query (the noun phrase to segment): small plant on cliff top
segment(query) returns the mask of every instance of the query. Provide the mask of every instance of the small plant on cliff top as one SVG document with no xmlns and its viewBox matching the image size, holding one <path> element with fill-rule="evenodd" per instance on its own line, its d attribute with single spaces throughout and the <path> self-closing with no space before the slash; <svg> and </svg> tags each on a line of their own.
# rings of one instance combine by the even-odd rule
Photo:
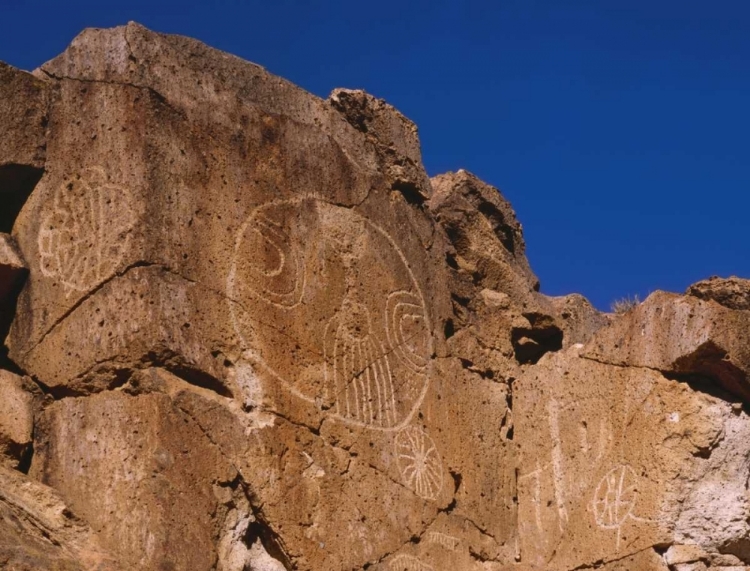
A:
<svg viewBox="0 0 750 571">
<path fill-rule="evenodd" d="M 637 294 L 632 297 L 629 296 L 615 300 L 611 305 L 611 310 L 616 314 L 622 314 L 627 312 L 638 305 L 641 302 Z"/>
</svg>

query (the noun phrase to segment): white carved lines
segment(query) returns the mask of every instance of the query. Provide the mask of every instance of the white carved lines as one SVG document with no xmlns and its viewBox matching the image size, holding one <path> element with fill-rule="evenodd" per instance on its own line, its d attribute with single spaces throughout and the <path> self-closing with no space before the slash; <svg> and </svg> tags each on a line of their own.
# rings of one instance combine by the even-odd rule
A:
<svg viewBox="0 0 750 571">
<path fill-rule="evenodd" d="M 111 182 L 102 167 L 93 167 L 86 170 L 79 176 L 66 180 L 54 195 L 50 211 L 42 218 L 38 238 L 38 245 L 40 256 L 40 268 L 43 275 L 57 280 L 65 286 L 67 296 L 73 291 L 87 291 L 112 275 L 123 258 L 130 244 L 130 233 L 137 221 L 129 190 Z"/>
<path fill-rule="evenodd" d="M 450 551 L 455 551 L 460 542 L 459 538 L 435 531 L 432 531 L 427 533 L 426 539 L 428 543 L 436 544 Z"/>
<path fill-rule="evenodd" d="M 395 433 L 411 423 L 429 388 L 429 363 L 433 353 L 431 327 L 422 292 L 402 250 L 385 230 L 353 209 L 337 206 L 311 196 L 269 202 L 254 209 L 238 230 L 226 288 L 231 319 L 244 356 L 264 378 L 270 378 L 325 415 L 354 426 Z"/>
<path fill-rule="evenodd" d="M 305 268 L 304 259 L 298 247 L 284 229 L 282 220 L 277 220 L 284 212 L 276 212 L 270 207 L 260 207 L 245 223 L 239 236 L 243 243 L 237 243 L 237 248 L 242 247 L 245 252 L 252 252 L 253 258 L 247 261 L 247 273 L 242 284 L 251 295 L 278 307 L 291 310 L 300 303 L 305 288 Z"/>
<path fill-rule="evenodd" d="M 386 305 L 386 329 L 390 345 L 393 349 L 394 354 L 401 358 L 414 372 L 423 373 L 427 365 L 426 351 L 429 341 L 429 333 L 425 321 L 425 309 L 419 297 L 407 291 L 396 291 L 389 295 Z"/>
<path fill-rule="evenodd" d="M 558 513 L 558 524 L 561 532 L 568 521 L 568 515 L 566 506 L 565 489 L 565 474 L 559 416 L 560 410 L 559 404 L 555 399 L 551 399 L 548 403 L 547 409 L 549 426 L 552 443 L 551 460 L 555 497 L 555 501 Z"/>
<path fill-rule="evenodd" d="M 617 548 L 619 551 L 621 528 L 628 519 L 643 521 L 633 514 L 637 499 L 637 475 L 629 465 L 619 465 L 609 471 L 601 480 L 596 488 L 592 504 L 595 521 L 600 528 L 617 530 Z"/>
<path fill-rule="evenodd" d="M 387 351 L 373 330 L 372 321 L 368 309 L 362 304 L 345 300 L 340 310 L 328 323 L 325 332 L 325 379 L 328 392 L 327 400 L 335 403 L 335 412 L 342 418 L 362 423 L 368 426 L 394 427 L 398 422 L 392 374 Z"/>
<path fill-rule="evenodd" d="M 392 559 L 389 564 L 389 571 L 434 571 L 433 567 L 424 563 L 416 557 L 404 554 L 399 554 Z"/>
<path fill-rule="evenodd" d="M 395 452 L 404 484 L 424 499 L 435 500 L 441 491 L 443 484 L 443 473 L 442 460 L 432 439 L 422 430 L 414 425 L 405 428 L 396 435 L 395 442 Z"/>
</svg>

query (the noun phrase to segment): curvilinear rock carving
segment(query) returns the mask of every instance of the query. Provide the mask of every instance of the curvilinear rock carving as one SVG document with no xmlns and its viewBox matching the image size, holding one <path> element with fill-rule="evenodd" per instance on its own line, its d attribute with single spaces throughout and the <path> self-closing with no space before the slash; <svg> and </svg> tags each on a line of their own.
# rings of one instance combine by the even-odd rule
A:
<svg viewBox="0 0 750 571">
<path fill-rule="evenodd" d="M 750 282 L 737 278 L 700 281 L 682 295 L 658 291 L 623 315 L 600 314 L 582 296 L 546 297 L 527 262 L 521 225 L 500 192 L 463 170 L 429 178 L 422 165 L 416 126 L 393 107 L 361 91 L 337 89 L 324 101 L 256 66 L 187 38 L 158 34 L 133 23 L 115 29 L 85 29 L 63 53 L 30 74 L 0 63 L 0 334 L 0 568 L 9 570 L 108 571 L 317 571 L 750 570 Z"/>
</svg>

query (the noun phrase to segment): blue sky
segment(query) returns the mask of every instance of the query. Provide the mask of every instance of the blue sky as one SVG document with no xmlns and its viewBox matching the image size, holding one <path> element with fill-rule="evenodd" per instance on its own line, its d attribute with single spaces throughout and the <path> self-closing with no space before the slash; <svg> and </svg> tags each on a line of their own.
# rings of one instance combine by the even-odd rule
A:
<svg viewBox="0 0 750 571">
<path fill-rule="evenodd" d="M 109 27 L 135 20 L 155 30 L 191 36 L 255 62 L 323 97 L 335 87 L 362 88 L 389 101 L 419 125 L 426 168 L 431 175 L 464 167 L 500 189 L 512 203 L 525 229 L 529 258 L 546 294 L 582 293 L 603 310 L 616 298 L 663 289 L 680 292 L 693 282 L 713 274 L 750 276 L 750 245 L 746 224 L 750 199 L 750 3 L 738 1 L 610 0 L 512 0 L 324 2 L 224 0 L 215 2 L 119 0 L 91 1 L 0 0 L 0 59 L 28 70 L 57 55 L 84 26 Z"/>
</svg>

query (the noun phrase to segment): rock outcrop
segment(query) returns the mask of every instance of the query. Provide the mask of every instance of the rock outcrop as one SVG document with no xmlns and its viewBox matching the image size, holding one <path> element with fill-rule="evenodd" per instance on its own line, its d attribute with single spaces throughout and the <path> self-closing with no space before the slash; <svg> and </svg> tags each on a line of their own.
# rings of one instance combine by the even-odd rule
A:
<svg viewBox="0 0 750 571">
<path fill-rule="evenodd" d="M 747 286 L 740 279 L 696 283 L 685 296 L 658 292 L 623 316 L 602 315 L 581 296 L 546 297 L 527 261 L 522 229 L 510 204 L 495 189 L 464 170 L 429 178 L 422 165 L 417 127 L 394 108 L 363 91 L 337 89 L 324 101 L 256 66 L 187 38 L 158 34 L 132 23 L 121 28 L 83 31 L 65 52 L 31 74 L 0 65 L 0 201 L 0 328 L 6 349 L 0 356 L 0 562 L 3 569 L 254 571 L 371 571 L 645 569 L 649 570 L 750 569 L 750 425 L 745 406 L 750 402 Z"/>
</svg>

